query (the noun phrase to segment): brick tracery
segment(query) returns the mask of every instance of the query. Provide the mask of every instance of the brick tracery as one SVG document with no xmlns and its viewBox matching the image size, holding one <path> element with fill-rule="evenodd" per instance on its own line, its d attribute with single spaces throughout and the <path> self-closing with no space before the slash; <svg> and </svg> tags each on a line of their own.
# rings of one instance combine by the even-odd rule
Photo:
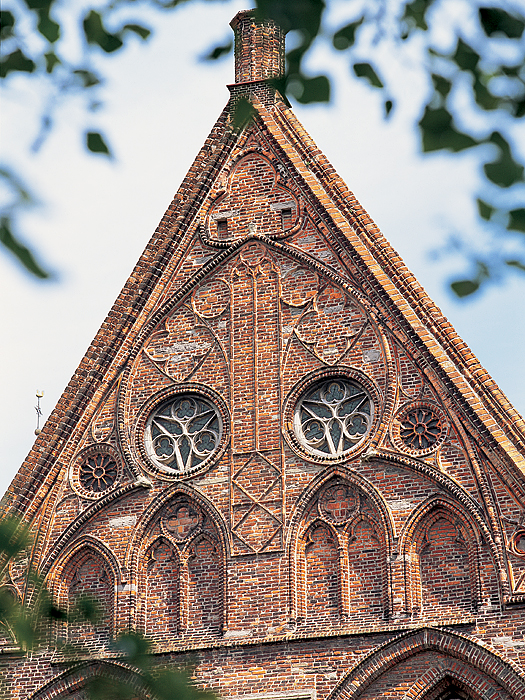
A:
<svg viewBox="0 0 525 700">
<path fill-rule="evenodd" d="M 387 535 L 382 517 L 375 504 L 355 484 L 338 477 L 328 479 L 313 492 L 303 512 L 296 542 L 291 545 L 291 617 L 301 622 L 320 622 L 324 616 L 333 619 L 336 624 L 350 624 L 366 618 L 370 622 L 376 622 L 389 616 L 391 610 L 389 572 L 387 561 Z"/>
<path fill-rule="evenodd" d="M 217 635 L 226 628 L 226 550 L 211 507 L 201 497 L 197 499 L 191 489 L 173 491 L 150 507 L 150 516 L 138 525 L 128 551 L 132 579 L 138 590 L 136 609 L 132 614 L 138 628 L 147 632 L 158 642 L 170 642 L 176 636 L 188 634 L 200 636 Z"/>
<path fill-rule="evenodd" d="M 521 608 L 524 601 L 519 480 L 523 425 L 313 143 L 270 86 L 255 79 L 231 87 L 232 101 L 225 109 L 59 405 L 36 444 L 9 498 L 39 530 L 31 556 L 49 581 L 58 602 L 68 606 L 86 591 L 99 593 L 105 614 L 98 634 L 84 624 L 57 633 L 85 637 L 96 654 L 104 656 L 109 635 L 131 628 L 148 633 L 160 658 L 176 665 L 197 651 L 197 683 L 216 688 L 223 698 L 248 696 L 361 700 L 452 700 L 445 694 L 456 691 L 463 700 L 521 700 L 525 695 L 524 673 L 508 659 L 525 660 Z M 81 695 L 83 679 L 109 668 L 96 662 L 44 685 L 37 700 Z M 285 52 L 276 33 L 268 30 L 269 44 L 253 40 L 261 26 L 249 12 L 237 17 L 250 40 L 237 53 L 243 60 L 264 49 Z M 17 659 L 13 684 L 44 667 L 47 679 L 56 672 L 53 659 Z M 232 110 L 240 96 L 252 100 L 255 117 L 243 131 L 231 130 Z M 194 425 L 189 405 L 200 396 L 203 414 L 218 407 L 215 423 Z M 12 580 L 22 593 L 26 565 L 11 566 Z M 323 394 L 316 422 L 300 409 L 318 398 Z M 346 400 L 361 393 L 368 403 L 355 406 Z M 35 690 L 31 680 L 22 681 L 26 698 Z M 441 627 L 415 629 L 423 620 Z M 87 466 L 82 459 L 98 454 Z"/>
</svg>

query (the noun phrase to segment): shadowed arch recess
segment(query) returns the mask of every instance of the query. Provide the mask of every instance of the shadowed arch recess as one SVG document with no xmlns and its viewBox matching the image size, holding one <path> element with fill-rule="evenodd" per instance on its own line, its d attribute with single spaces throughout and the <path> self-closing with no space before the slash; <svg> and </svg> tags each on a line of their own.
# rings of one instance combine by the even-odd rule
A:
<svg viewBox="0 0 525 700">
<path fill-rule="evenodd" d="M 469 687 L 479 687 L 484 683 L 492 692 L 486 696 L 495 700 L 522 700 L 525 696 L 525 677 L 516 665 L 490 650 L 481 646 L 468 636 L 432 627 L 425 627 L 399 636 L 377 648 L 351 669 L 329 696 L 327 700 L 368 700 L 388 694 L 389 698 L 403 700 L 426 700 L 426 695 L 433 690 L 446 674 L 440 678 L 424 676 L 432 666 L 448 666 L 448 677 L 462 684 L 467 678 Z M 412 693 L 393 687 L 397 672 L 405 662 L 414 675 L 412 681 Z"/>
</svg>

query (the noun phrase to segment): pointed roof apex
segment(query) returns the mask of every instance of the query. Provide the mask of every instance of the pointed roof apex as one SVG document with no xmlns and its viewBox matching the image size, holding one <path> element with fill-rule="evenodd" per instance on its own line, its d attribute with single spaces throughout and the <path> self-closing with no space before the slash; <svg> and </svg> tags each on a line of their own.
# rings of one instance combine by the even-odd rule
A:
<svg viewBox="0 0 525 700">
<path fill-rule="evenodd" d="M 285 38 L 281 27 L 272 20 L 259 18 L 254 10 L 247 10 L 238 12 L 230 24 L 235 33 L 235 84 L 260 81 L 281 77 L 284 73 L 285 61 Z"/>
</svg>

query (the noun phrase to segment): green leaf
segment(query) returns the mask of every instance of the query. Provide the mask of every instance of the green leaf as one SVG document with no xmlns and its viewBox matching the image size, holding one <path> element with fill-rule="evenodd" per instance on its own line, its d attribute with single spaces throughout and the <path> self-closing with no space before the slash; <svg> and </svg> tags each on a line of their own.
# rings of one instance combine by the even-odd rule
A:
<svg viewBox="0 0 525 700">
<path fill-rule="evenodd" d="M 422 143 L 424 152 L 428 152 L 436 150 L 449 150 L 453 152 L 457 152 L 477 145 L 479 142 L 468 135 L 458 131 L 452 124 L 452 115 L 443 107 L 434 109 L 427 105 L 423 116 L 419 123 L 419 126 L 422 132 Z"/>
<path fill-rule="evenodd" d="M 251 102 L 245 98 L 240 98 L 235 104 L 234 111 L 232 117 L 232 125 L 235 130 L 241 129 L 251 122 L 257 112 Z"/>
<path fill-rule="evenodd" d="M 525 233 L 525 208 L 519 208 L 514 210 L 509 211 L 509 220 L 507 226 L 507 230 L 514 230 L 519 231 Z"/>
<path fill-rule="evenodd" d="M 405 11 L 401 20 L 408 26 L 409 30 L 413 28 L 418 28 L 426 31 L 428 28 L 425 15 L 433 0 L 413 0 L 405 6 Z"/>
<path fill-rule="evenodd" d="M 101 83 L 100 79 L 95 74 L 90 71 L 83 69 L 78 69 L 73 71 L 73 74 L 78 76 L 82 80 L 84 88 L 88 88 Z"/>
<path fill-rule="evenodd" d="M 11 227 L 11 220 L 7 217 L 3 217 L 0 221 L 0 243 L 16 257 L 26 270 L 36 277 L 42 279 L 46 279 L 50 277 L 50 273 L 42 268 L 36 260 L 31 250 L 21 243 L 12 232 Z"/>
<path fill-rule="evenodd" d="M 450 285 L 452 290 L 458 297 L 462 298 L 472 294 L 478 290 L 480 285 L 480 282 L 473 280 L 462 280 L 460 281 L 454 282 Z"/>
<path fill-rule="evenodd" d="M 36 68 L 36 64 L 23 53 L 20 49 L 17 49 L 0 60 L 0 78 L 4 78 L 11 72 L 18 71 L 32 73 Z"/>
<path fill-rule="evenodd" d="M 480 60 L 480 56 L 467 44 L 459 37 L 455 54 L 452 56 L 452 60 L 463 70 L 474 72 Z"/>
<path fill-rule="evenodd" d="M 525 271 L 525 264 L 517 260 L 509 260 L 505 261 L 508 266 L 511 266 L 516 268 L 522 271 Z"/>
<path fill-rule="evenodd" d="M 504 188 L 509 187 L 518 182 L 523 181 L 524 167 L 513 159 L 510 146 L 507 141 L 503 138 L 499 132 L 493 132 L 487 141 L 496 144 L 500 151 L 498 159 L 484 165 L 484 170 L 487 177 L 490 181 L 499 186 Z"/>
<path fill-rule="evenodd" d="M 51 43 L 56 42 L 60 36 L 60 25 L 50 18 L 47 10 L 39 10 L 39 19 L 37 27 L 39 32 Z"/>
<path fill-rule="evenodd" d="M 473 87 L 473 90 L 476 103 L 485 110 L 490 110 L 497 109 L 500 105 L 500 99 L 493 95 L 488 89 L 480 80 L 478 76 L 475 76 Z"/>
<path fill-rule="evenodd" d="M 436 74 L 431 75 L 435 90 L 445 99 L 448 95 L 452 86 L 452 82 L 440 75 Z"/>
<path fill-rule="evenodd" d="M 392 110 L 394 105 L 393 101 L 389 99 L 385 101 L 384 105 L 385 111 L 385 115 L 387 118 L 390 114 Z"/>
<path fill-rule="evenodd" d="M 283 0 L 257 0 L 256 15 L 260 18 L 266 18 L 273 19 L 282 29 L 284 33 L 295 30 L 300 30 L 307 36 L 309 43 L 318 35 L 320 27 L 322 15 L 325 9 L 325 4 L 324 0 L 288 0 L 284 3 Z"/>
<path fill-rule="evenodd" d="M 127 24 L 123 26 L 122 32 L 126 31 L 130 31 L 140 36 L 143 40 L 147 40 L 151 34 L 151 30 L 143 26 L 135 24 Z"/>
<path fill-rule="evenodd" d="M 86 145 L 88 150 L 94 153 L 98 153 L 106 155 L 111 157 L 110 151 L 103 138 L 101 134 L 97 132 L 86 132 Z"/>
<path fill-rule="evenodd" d="M 357 21 L 353 22 L 339 29 L 333 36 L 332 42 L 335 49 L 342 51 L 347 49 L 353 46 L 355 42 L 355 35 L 357 30 L 364 20 L 363 16 Z"/>
<path fill-rule="evenodd" d="M 61 62 L 54 52 L 49 52 L 44 55 L 46 62 L 46 69 L 47 73 L 51 73 L 56 65 L 59 65 Z"/>
<path fill-rule="evenodd" d="M 301 72 L 301 62 L 308 47 L 308 43 L 304 43 L 294 49 L 293 49 L 286 54 L 287 68 L 288 75 L 291 76 L 299 75 Z"/>
<path fill-rule="evenodd" d="M 479 8 L 480 21 L 487 36 L 491 37 L 499 33 L 503 34 L 509 38 L 520 38 L 525 28 L 525 23 L 522 19 L 513 16 L 501 8 L 489 7 Z"/>
<path fill-rule="evenodd" d="M 108 53 L 114 52 L 123 46 L 123 42 L 118 35 L 109 33 L 104 27 L 100 13 L 91 10 L 86 16 L 83 21 L 84 32 L 88 43 L 95 44 L 99 46 L 104 51 Z"/>
<path fill-rule="evenodd" d="M 218 59 L 228 54 L 232 51 L 234 43 L 230 42 L 224 45 L 219 45 L 210 50 L 209 53 L 204 56 L 204 60 L 213 61 Z"/>
<path fill-rule="evenodd" d="M 14 35 L 15 16 L 9 11 L 5 10 L 1 10 L 0 13 L 0 38 L 4 40 Z"/>
<path fill-rule="evenodd" d="M 298 77 L 300 86 L 302 87 L 302 90 L 294 95 L 298 102 L 305 104 L 323 102 L 328 102 L 330 99 L 330 84 L 329 80 L 326 76 L 322 75 L 310 78 L 300 75 Z"/>
<path fill-rule="evenodd" d="M 525 114 L 525 96 L 520 99 L 516 100 L 513 101 L 514 112 L 514 116 L 517 118 L 522 118 Z"/>
<path fill-rule="evenodd" d="M 489 204 L 478 198 L 477 200 L 478 210 L 480 217 L 488 221 L 496 210 L 496 208 Z"/>
<path fill-rule="evenodd" d="M 51 7 L 54 1 L 55 0 L 23 0 L 29 9 L 38 10 L 43 10 L 49 13 Z"/>
<path fill-rule="evenodd" d="M 31 542 L 29 528 L 16 518 L 8 517 L 3 517 L 0 521 L 0 558 L 3 554 L 8 558 L 12 558 L 28 547 Z M 1 224 L 4 225 L 4 219 Z"/>
<path fill-rule="evenodd" d="M 286 96 L 287 78 L 285 75 L 280 77 L 274 77 L 266 79 L 266 83 L 273 88 L 279 92 L 281 97 L 287 106 L 291 107 L 290 103 Z"/>
<path fill-rule="evenodd" d="M 383 84 L 373 67 L 368 63 L 357 63 L 353 65 L 353 69 L 356 76 L 364 78 L 373 86 L 379 88 L 384 88 Z"/>
</svg>

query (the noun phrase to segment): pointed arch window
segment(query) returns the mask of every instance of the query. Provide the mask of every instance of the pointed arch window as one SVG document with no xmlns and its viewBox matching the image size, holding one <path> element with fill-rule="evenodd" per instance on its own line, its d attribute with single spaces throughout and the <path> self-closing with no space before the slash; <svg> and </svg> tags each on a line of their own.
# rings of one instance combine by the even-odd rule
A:
<svg viewBox="0 0 525 700">
<path fill-rule="evenodd" d="M 421 514 L 407 533 L 407 540 L 405 560 L 408 586 L 407 594 L 411 604 L 412 612 L 427 616 L 442 615 L 449 617 L 470 614 L 476 609 L 479 598 L 479 560 L 478 541 L 475 532 L 460 514 L 445 504 L 438 503 Z"/>
<path fill-rule="evenodd" d="M 338 479 L 333 479 L 323 486 L 313 498 L 303 517 L 303 534 L 298 537 L 296 548 L 291 560 L 292 575 L 295 580 L 295 591 L 292 600 L 292 608 L 298 620 L 315 623 L 329 620 L 352 624 L 367 618 L 373 623 L 389 614 L 388 579 L 386 559 L 386 536 L 380 518 L 368 497 L 358 489 Z"/>
<path fill-rule="evenodd" d="M 151 546 L 147 555 L 146 614 L 146 633 L 153 638 L 168 637 L 179 632 L 180 624 L 180 560 L 175 548 L 168 542 L 162 539 Z"/>
<path fill-rule="evenodd" d="M 307 609 L 307 617 L 308 621 L 319 620 L 335 619 L 339 618 L 340 587 L 339 558 L 337 536 L 329 527 L 321 523 L 314 523 L 306 535 L 305 542 Z"/>
<path fill-rule="evenodd" d="M 220 553 L 217 545 L 210 537 L 202 537 L 194 541 L 189 550 L 188 567 L 188 628 L 195 630 L 204 630 L 208 632 L 219 632 L 221 628 L 221 605 L 222 601 L 221 590 L 221 566 Z"/>
<path fill-rule="evenodd" d="M 182 495 L 165 505 L 151 524 L 141 558 L 143 600 L 140 607 L 144 628 L 147 634 L 157 640 L 168 641 L 178 635 L 215 636 L 222 631 L 224 619 L 224 556 L 220 538 L 212 520 L 202 507 L 190 498 Z"/>
<path fill-rule="evenodd" d="M 107 645 L 111 638 L 113 631 L 114 605 L 114 580 L 109 566 L 100 554 L 90 549 L 85 549 L 77 554 L 66 567 L 64 579 L 65 585 L 65 593 L 70 616 L 67 629 L 67 637 L 69 642 L 73 643 L 80 642 L 90 649 L 97 650 Z M 82 610 L 86 604 L 94 607 L 98 619 L 94 624 L 82 618 Z"/>
</svg>

